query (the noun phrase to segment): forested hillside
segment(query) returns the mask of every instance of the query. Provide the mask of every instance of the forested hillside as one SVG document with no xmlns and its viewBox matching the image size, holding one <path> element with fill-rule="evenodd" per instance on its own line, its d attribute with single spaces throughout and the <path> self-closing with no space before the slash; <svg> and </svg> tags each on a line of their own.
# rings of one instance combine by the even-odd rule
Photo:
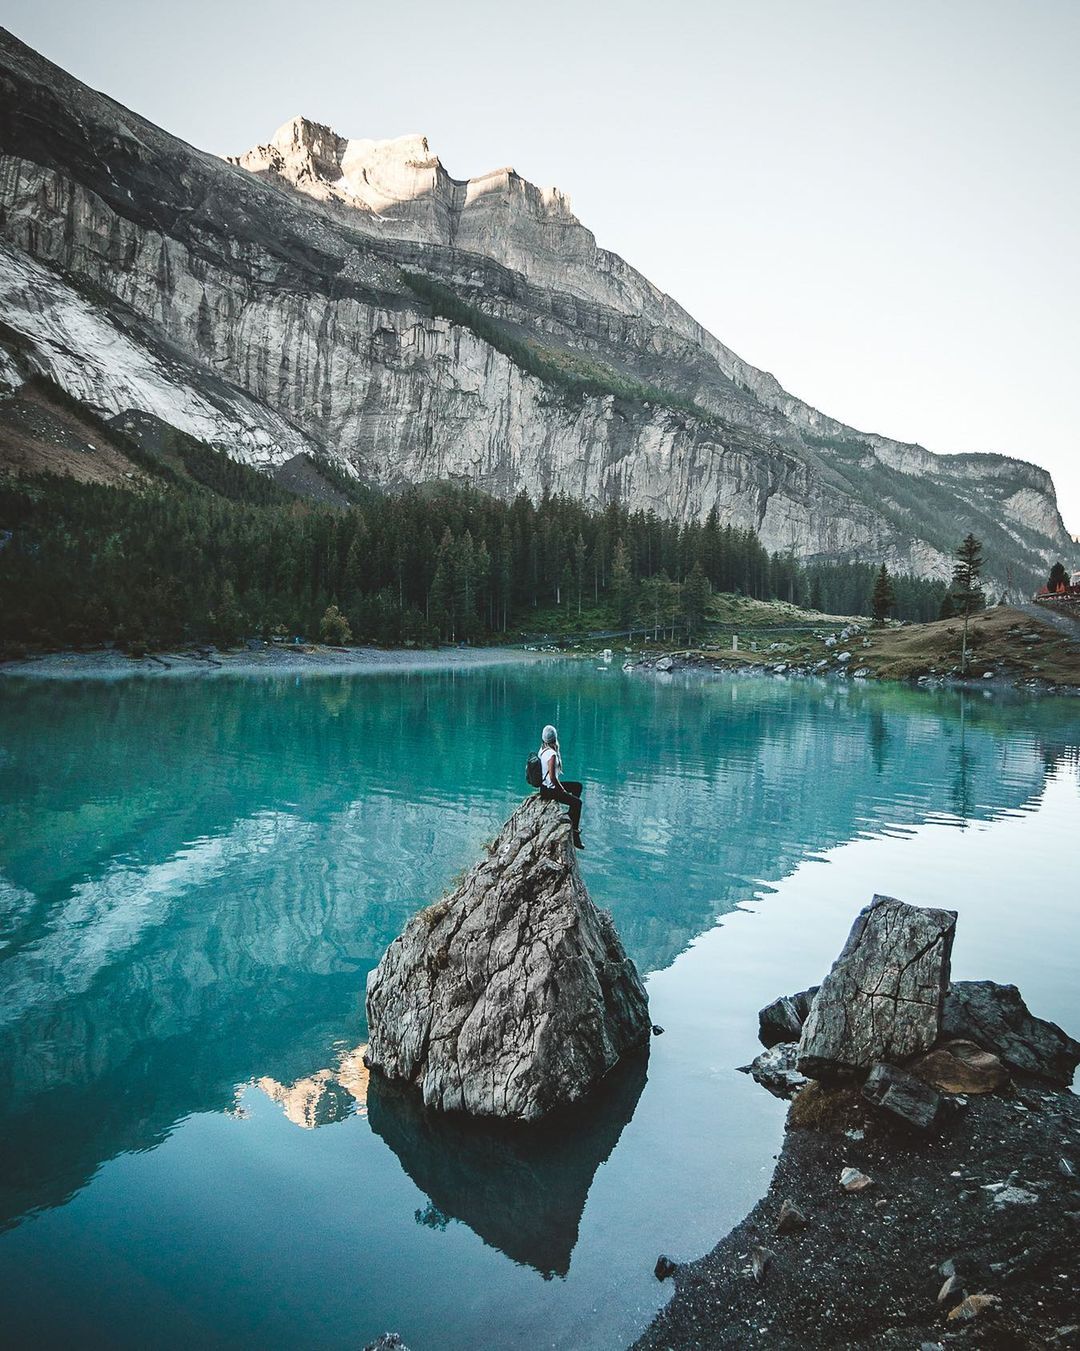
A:
<svg viewBox="0 0 1080 1351">
<path fill-rule="evenodd" d="M 789 556 L 767 553 L 753 532 L 719 524 L 715 511 L 704 523 L 678 524 L 614 505 L 596 513 L 563 496 L 505 503 L 467 486 L 441 483 L 390 494 L 364 487 L 320 463 L 317 468 L 344 506 L 314 503 L 188 436 L 160 434 L 152 454 L 117 429 L 95 423 L 132 465 L 123 488 L 51 473 L 6 473 L 0 480 L 0 632 L 7 643 L 55 646 L 117 642 L 139 648 L 208 640 L 228 644 L 256 634 L 413 645 L 517 637 L 522 631 L 653 626 L 700 629 L 709 590 L 786 600 L 832 613 L 869 613 L 875 568 L 869 565 L 801 565 Z M 917 619 L 936 617 L 944 588 L 923 579 L 896 577 L 897 615 Z"/>
</svg>

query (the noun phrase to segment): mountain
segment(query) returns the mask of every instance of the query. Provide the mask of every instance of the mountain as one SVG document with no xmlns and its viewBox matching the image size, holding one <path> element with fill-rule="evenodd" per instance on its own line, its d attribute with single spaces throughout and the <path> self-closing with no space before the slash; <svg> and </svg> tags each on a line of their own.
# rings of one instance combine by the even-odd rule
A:
<svg viewBox="0 0 1080 1351">
<path fill-rule="evenodd" d="M 105 418 L 147 414 L 254 467 L 273 470 L 312 456 L 385 488 L 446 478 L 465 479 L 500 497 L 557 492 L 598 507 L 614 500 L 673 519 L 703 519 L 715 508 L 721 522 L 756 529 L 767 548 L 807 558 L 869 559 L 928 576 L 946 576 L 955 539 L 970 528 L 983 539 L 993 577 L 1024 587 L 1070 546 L 1046 471 L 1000 455 L 945 456 L 847 427 L 788 394 L 773 377 L 744 362 L 620 257 L 600 248 L 557 190 L 540 190 L 508 168 L 467 181 L 451 178 L 422 135 L 387 141 L 350 140 L 300 117 L 288 123 L 266 144 L 225 160 L 194 149 L 81 83 L 0 30 L 0 393 L 40 374 Z"/>
</svg>

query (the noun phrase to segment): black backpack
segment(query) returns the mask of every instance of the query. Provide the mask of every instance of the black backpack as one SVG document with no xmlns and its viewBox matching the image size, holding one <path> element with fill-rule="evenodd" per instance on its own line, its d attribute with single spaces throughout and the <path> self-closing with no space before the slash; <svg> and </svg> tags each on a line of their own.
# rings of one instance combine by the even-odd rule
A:
<svg viewBox="0 0 1080 1351">
<path fill-rule="evenodd" d="M 543 775 L 542 765 L 538 753 L 534 751 L 527 758 L 525 775 L 528 786 L 538 790 L 542 785 Z"/>
</svg>

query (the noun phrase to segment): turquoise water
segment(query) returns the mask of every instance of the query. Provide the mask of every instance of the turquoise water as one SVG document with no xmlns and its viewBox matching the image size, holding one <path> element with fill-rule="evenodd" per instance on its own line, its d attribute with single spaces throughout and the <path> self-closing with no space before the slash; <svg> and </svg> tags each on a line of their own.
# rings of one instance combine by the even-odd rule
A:
<svg viewBox="0 0 1080 1351">
<path fill-rule="evenodd" d="M 1035 1012 L 1080 1030 L 1075 855 L 1080 809 L 1078 704 L 763 679 L 650 679 L 577 663 L 410 675 L 0 683 L 0 1286 L 6 1337 L 40 1346 L 357 1347 L 386 1329 L 399 1331 L 412 1348 L 625 1346 L 670 1292 L 651 1276 L 658 1253 L 690 1258 L 709 1248 L 763 1194 L 782 1135 L 783 1106 L 734 1069 L 755 1054 L 756 1009 L 770 998 L 818 980 L 840 947 L 855 912 L 876 891 L 960 910 L 954 974 L 1017 982 Z M 568 776 L 586 781 L 584 876 L 596 901 L 608 907 L 649 985 L 653 1016 L 667 1031 L 653 1041 L 647 1070 L 630 1065 L 588 1113 L 530 1140 L 433 1121 L 365 1081 L 364 978 L 409 915 L 468 865 L 523 793 L 522 763 L 546 720 L 559 724 Z"/>
</svg>

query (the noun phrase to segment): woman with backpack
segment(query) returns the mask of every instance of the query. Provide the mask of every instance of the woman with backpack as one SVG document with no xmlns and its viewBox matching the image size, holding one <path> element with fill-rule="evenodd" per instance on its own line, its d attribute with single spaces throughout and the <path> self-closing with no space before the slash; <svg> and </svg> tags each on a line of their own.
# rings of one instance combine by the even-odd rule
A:
<svg viewBox="0 0 1080 1351">
<path fill-rule="evenodd" d="M 561 780 L 562 763 L 556 728 L 550 724 L 543 728 L 539 756 L 542 772 L 540 795 L 542 799 L 558 802 L 568 806 L 575 847 L 580 850 L 584 848 L 580 833 L 580 821 L 582 808 L 581 795 L 584 786 L 579 782 Z"/>
</svg>

